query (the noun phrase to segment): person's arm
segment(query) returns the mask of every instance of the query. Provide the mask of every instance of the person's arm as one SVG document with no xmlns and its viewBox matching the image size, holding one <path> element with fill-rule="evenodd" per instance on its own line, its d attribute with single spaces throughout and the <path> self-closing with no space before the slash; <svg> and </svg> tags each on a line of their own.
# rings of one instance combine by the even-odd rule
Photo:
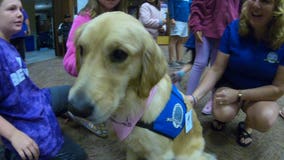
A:
<svg viewBox="0 0 284 160">
<path fill-rule="evenodd" d="M 202 23 L 201 25 L 202 20 L 204 17 L 205 16 L 203 12 L 206 10 L 206 1 L 202 0 L 194 0 L 191 5 L 191 11 L 189 21 L 189 27 L 194 34 L 196 39 L 198 42 L 202 42 Z"/>
<path fill-rule="evenodd" d="M 255 88 L 246 89 L 242 90 L 238 90 L 230 88 L 225 88 L 215 93 L 215 100 L 217 103 L 220 102 L 227 104 L 233 103 L 237 101 L 244 101 L 242 100 L 251 101 L 275 101 L 283 95 L 284 91 L 284 66 L 280 66 L 278 69 L 276 76 L 272 84 Z"/>
<path fill-rule="evenodd" d="M 175 83 L 181 81 L 182 77 L 189 71 L 190 71 L 190 70 L 192 66 L 189 62 L 188 64 L 184 65 L 183 68 L 178 71 L 174 72 L 171 74 L 170 75 L 172 82 L 173 83 Z"/>
<path fill-rule="evenodd" d="M 67 48 L 67 50 L 63 60 L 63 65 L 66 71 L 71 75 L 76 77 L 78 74 L 76 68 L 76 50 L 74 42 L 75 40 L 75 34 L 77 29 L 82 25 L 87 22 L 91 20 L 91 18 L 87 15 L 84 16 L 78 15 L 74 20 L 72 24 L 72 26 L 70 30 L 66 44 Z"/>
<path fill-rule="evenodd" d="M 256 88 L 241 90 L 240 91 L 242 94 L 242 100 L 255 101 L 274 101 L 281 97 L 284 93 L 284 66 L 279 66 L 277 72 L 277 73 L 273 82 L 271 85 L 264 86 Z"/>
<path fill-rule="evenodd" d="M 213 65 L 205 75 L 204 79 L 202 80 L 200 84 L 191 96 L 190 95 L 189 97 L 192 103 L 194 101 L 192 98 L 193 95 L 193 98 L 194 96 L 196 101 L 200 100 L 202 97 L 206 95 L 209 91 L 213 89 L 218 80 L 220 79 L 224 72 L 227 66 L 227 65 L 229 59 L 229 55 L 224 53 L 220 51 L 218 51 L 217 57 L 214 64 Z"/>
<path fill-rule="evenodd" d="M 37 160 L 39 157 L 39 150 L 38 146 L 34 141 L 33 139 L 32 139 L 24 133 L 19 130 L 16 128 L 14 126 L 1 116 L 0 117 L 0 135 L 10 141 L 12 145 L 18 153 L 22 159 L 26 159 L 26 156 L 30 158 L 28 159 L 33 159 L 35 158 Z"/>
<path fill-rule="evenodd" d="M 152 18 L 151 15 L 151 10 L 149 5 L 151 4 L 144 3 L 140 8 L 139 11 L 139 19 L 145 27 L 153 28 L 156 29 L 160 27 L 164 24 L 165 21 L 162 20 L 157 18 Z"/>
</svg>

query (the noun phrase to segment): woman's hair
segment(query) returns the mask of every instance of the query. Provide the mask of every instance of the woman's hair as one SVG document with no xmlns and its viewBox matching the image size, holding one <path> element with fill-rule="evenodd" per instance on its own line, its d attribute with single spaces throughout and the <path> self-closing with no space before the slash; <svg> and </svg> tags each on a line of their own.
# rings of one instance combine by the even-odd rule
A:
<svg viewBox="0 0 284 160">
<path fill-rule="evenodd" d="M 265 37 L 267 42 L 272 49 L 279 49 L 284 42 L 284 0 L 275 0 L 275 7 L 273 11 L 273 17 L 270 23 L 269 22 L 268 31 L 266 37 Z M 252 33 L 253 28 L 250 26 L 248 16 L 248 10 L 247 5 L 248 7 L 248 1 L 247 1 L 243 3 L 242 11 L 240 17 L 239 30 L 239 34 L 242 36 L 250 36 L 248 35 Z"/>
<path fill-rule="evenodd" d="M 87 4 L 80 10 L 79 14 L 87 14 L 85 13 L 89 12 L 91 16 L 91 18 L 93 18 L 103 13 L 104 12 L 101 7 L 98 0 L 88 0 Z M 112 10 L 115 11 L 120 11 L 127 12 L 127 9 L 128 5 L 127 0 L 120 0 L 119 4 Z"/>
</svg>

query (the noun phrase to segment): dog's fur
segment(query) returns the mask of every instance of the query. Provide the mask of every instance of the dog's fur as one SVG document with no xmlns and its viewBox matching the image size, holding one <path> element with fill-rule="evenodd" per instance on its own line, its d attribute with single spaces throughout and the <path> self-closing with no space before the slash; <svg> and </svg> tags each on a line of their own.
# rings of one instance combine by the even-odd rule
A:
<svg viewBox="0 0 284 160">
<path fill-rule="evenodd" d="M 165 57 L 156 43 L 138 20 L 131 16 L 121 12 L 110 12 L 99 16 L 79 29 L 76 36 L 77 60 L 78 69 L 80 69 L 79 75 L 69 94 L 69 99 L 73 106 L 71 109 L 76 114 L 82 115 L 95 122 L 99 123 L 104 122 L 114 116 L 118 119 L 126 119 L 130 114 L 138 112 L 141 107 L 145 107 L 145 101 L 149 95 L 150 90 L 157 84 L 157 92 L 141 119 L 144 123 L 150 123 L 155 120 L 158 115 L 162 111 L 170 96 L 172 84 L 167 72 L 167 63 Z M 202 128 L 195 112 L 193 110 L 193 128 L 187 135 L 184 130 L 173 140 L 144 128 L 139 127 L 135 127 L 128 137 L 123 141 L 127 147 L 127 159 L 132 160 L 143 158 L 151 160 L 189 160 L 214 159 L 214 157 L 204 152 L 205 143 L 202 134 Z M 188 110 L 193 108 L 189 102 L 185 100 Z"/>
</svg>

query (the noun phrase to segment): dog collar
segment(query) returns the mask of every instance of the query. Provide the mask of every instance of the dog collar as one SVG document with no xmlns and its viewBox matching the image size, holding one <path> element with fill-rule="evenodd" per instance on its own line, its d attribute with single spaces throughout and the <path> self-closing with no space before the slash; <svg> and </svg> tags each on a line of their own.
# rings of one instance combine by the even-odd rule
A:
<svg viewBox="0 0 284 160">
<path fill-rule="evenodd" d="M 149 106 L 153 99 L 153 98 L 157 91 L 158 86 L 154 86 L 151 90 L 148 98 L 147 99 L 145 107 L 140 110 L 136 115 L 129 115 L 127 119 L 124 121 L 119 121 L 114 118 L 112 118 L 110 119 L 112 123 L 113 129 L 115 130 L 116 134 L 120 141 L 123 141 L 131 132 L 137 123 L 141 118 L 143 115 L 145 111 Z"/>
</svg>

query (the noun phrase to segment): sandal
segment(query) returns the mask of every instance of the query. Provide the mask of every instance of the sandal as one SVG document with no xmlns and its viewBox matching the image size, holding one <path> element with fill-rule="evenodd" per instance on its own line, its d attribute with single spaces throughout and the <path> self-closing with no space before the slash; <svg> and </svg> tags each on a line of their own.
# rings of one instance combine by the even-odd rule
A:
<svg viewBox="0 0 284 160">
<path fill-rule="evenodd" d="M 221 131 L 225 128 L 226 124 L 225 122 L 221 122 L 221 121 L 214 119 L 216 120 L 213 120 L 211 124 L 211 128 L 215 131 Z"/>
<path fill-rule="evenodd" d="M 250 133 L 247 132 L 245 128 L 245 124 L 244 122 L 240 122 L 238 125 L 238 134 L 237 141 L 240 146 L 245 147 L 249 146 L 252 142 L 252 138 Z"/>
<path fill-rule="evenodd" d="M 94 124 L 90 121 L 83 118 L 78 117 L 73 115 L 72 113 L 68 111 L 67 113 L 68 117 L 74 121 L 80 124 L 86 128 L 97 136 L 101 138 L 107 138 L 108 136 L 108 131 L 104 123 L 98 124 Z"/>
</svg>

